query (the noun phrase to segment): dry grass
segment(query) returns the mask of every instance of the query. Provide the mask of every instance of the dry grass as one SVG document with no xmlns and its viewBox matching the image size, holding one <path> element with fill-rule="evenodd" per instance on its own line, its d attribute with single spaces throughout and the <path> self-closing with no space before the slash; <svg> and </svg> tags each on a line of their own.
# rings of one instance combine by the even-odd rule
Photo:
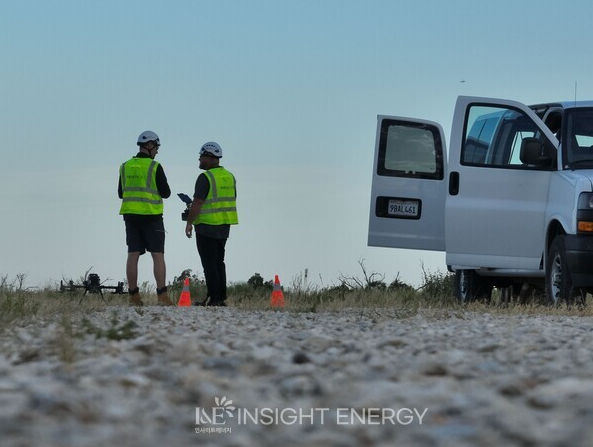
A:
<svg viewBox="0 0 593 447">
<path fill-rule="evenodd" d="M 423 317 L 438 320 L 453 318 L 472 319 L 477 315 L 543 317 L 556 316 L 593 317 L 593 306 L 578 307 L 508 304 L 501 304 L 497 290 L 489 304 L 479 302 L 461 305 L 448 292 L 448 286 L 442 288 L 433 277 L 428 288 L 424 286 L 416 290 L 410 287 L 353 287 L 336 286 L 325 288 L 307 286 L 297 281 L 284 290 L 285 307 L 281 309 L 271 309 L 271 291 L 269 287 L 254 287 L 246 283 L 234 284 L 229 287 L 228 305 L 230 310 L 245 311 L 260 311 L 264 310 L 296 313 L 319 312 L 336 312 L 346 309 L 360 310 L 360 314 L 383 320 L 409 318 L 421 313 Z M 117 310 L 128 305 L 128 296 L 106 293 L 103 300 L 99 294 L 85 294 L 81 291 L 59 293 L 54 290 L 30 291 L 17 287 L 0 286 L 0 335 L 18 338 L 19 327 L 33 327 L 43 331 L 43 325 L 38 323 L 50 319 L 58 323 L 57 330 L 52 333 L 49 348 L 67 366 L 76 360 L 78 353 L 78 339 L 89 335 L 114 341 L 137 337 L 136 324 Z M 25 347 L 16 354 L 17 361 L 26 361 L 41 354 L 35 350 L 30 350 Z M 98 322 L 85 316 L 98 311 L 108 312 L 112 319 Z M 156 294 L 149 289 L 144 289 L 142 298 L 147 305 L 156 305 Z M 180 292 L 173 288 L 169 293 L 172 300 L 177 301 Z M 196 293 L 192 292 L 192 298 L 203 299 L 200 288 Z"/>
<path fill-rule="evenodd" d="M 474 313 L 484 313 L 501 316 L 510 315 L 541 316 L 554 316 L 558 315 L 588 317 L 593 317 L 593 307 L 589 306 L 581 307 L 574 306 L 570 308 L 564 305 L 556 306 L 548 306 L 534 303 L 526 304 L 510 303 L 502 305 L 495 290 L 491 303 L 476 302 L 467 304 L 459 304 L 454 297 L 442 295 L 431 296 L 414 290 L 383 290 L 369 289 L 339 290 L 329 289 L 301 291 L 290 289 L 284 292 L 285 304 L 285 310 L 299 312 L 329 312 L 338 311 L 346 308 L 369 309 L 394 309 L 398 315 L 403 317 L 415 315 L 420 310 L 442 316 L 453 315 L 470 315 Z M 246 288 L 235 289 L 228 301 L 230 306 L 240 309 L 251 310 L 261 310 L 270 309 L 270 291 L 259 291 Z"/>
<path fill-rule="evenodd" d="M 363 288 L 347 289 L 339 287 L 323 288 L 310 287 L 304 288 L 297 285 L 284 290 L 285 306 L 282 310 L 292 312 L 335 312 L 346 308 L 367 309 L 391 309 L 390 314 L 403 318 L 415 315 L 420 310 L 445 317 L 449 315 L 461 316 L 476 313 L 487 313 L 491 315 L 559 316 L 593 317 L 593 308 L 589 305 L 584 307 L 548 306 L 537 304 L 522 305 L 518 304 L 501 305 L 495 290 L 492 302 L 488 304 L 479 302 L 461 305 L 450 295 L 427 294 L 421 289 L 367 289 Z M 70 332 L 68 319 L 75 314 L 79 315 L 111 309 L 116 313 L 118 307 L 128 305 L 128 296 L 105 293 L 103 300 L 98 294 L 85 294 L 81 291 L 60 293 L 52 290 L 34 291 L 21 290 L 13 287 L 0 288 L 0 329 L 7 329 L 13 324 L 26 324 L 37 317 L 61 316 L 65 335 Z M 269 310 L 271 290 L 264 288 L 254 288 L 244 283 L 229 286 L 228 307 L 242 310 Z M 156 294 L 145 291 L 143 299 L 147 305 L 156 305 Z M 173 301 L 177 301 L 176 291 L 171 291 L 170 295 Z M 63 353 L 65 358 L 71 357 L 67 351 Z"/>
<path fill-rule="evenodd" d="M 593 317 L 593 309 L 590 304 L 584 307 L 575 306 L 569 307 L 562 305 L 557 306 L 537 304 L 533 303 L 527 304 L 520 304 L 502 305 L 495 303 L 491 304 L 477 303 L 472 303 L 462 307 L 465 311 L 469 312 L 488 313 L 492 315 L 497 315 L 501 316 L 510 315 L 541 316 L 568 316 Z"/>
</svg>

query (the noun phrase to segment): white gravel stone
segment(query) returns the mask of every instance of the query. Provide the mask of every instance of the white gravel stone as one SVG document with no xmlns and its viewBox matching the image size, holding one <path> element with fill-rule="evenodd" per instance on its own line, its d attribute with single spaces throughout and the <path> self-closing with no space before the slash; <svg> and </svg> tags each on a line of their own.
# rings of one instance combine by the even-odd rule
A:
<svg viewBox="0 0 593 447">
<path fill-rule="evenodd" d="M 0 437 L 3 447 L 30 445 L 56 447 L 112 445 L 141 446 L 181 445 L 244 446 L 456 446 L 589 446 L 593 435 L 593 379 L 593 319 L 582 317 L 495 316 L 480 314 L 421 312 L 404 319 L 391 309 L 356 309 L 327 313 L 302 313 L 224 309 L 146 307 L 140 311 L 125 307 L 70 317 L 73 335 L 66 335 L 62 316 L 39 318 L 0 333 Z M 136 325 L 131 339 L 113 340 L 104 336 L 115 320 L 118 327 L 132 320 Z M 240 421 L 240 416 L 266 410 L 298 418 L 296 422 L 273 417 L 271 424 L 264 418 Z M 196 423 L 197 409 L 206 413 L 219 406 L 225 424 Z M 233 402 L 229 414 L 217 402 Z"/>
</svg>

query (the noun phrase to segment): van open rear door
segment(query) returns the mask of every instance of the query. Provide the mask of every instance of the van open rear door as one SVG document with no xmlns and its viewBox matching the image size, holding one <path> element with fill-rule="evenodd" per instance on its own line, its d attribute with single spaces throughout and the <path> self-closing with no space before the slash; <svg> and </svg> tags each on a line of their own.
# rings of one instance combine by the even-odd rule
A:
<svg viewBox="0 0 593 447">
<path fill-rule="evenodd" d="M 444 134 L 440 125 L 429 121 L 398 117 L 378 116 L 370 210 L 368 241 L 369 246 L 445 251 L 445 208 L 446 186 L 445 166 L 446 154 Z"/>
</svg>

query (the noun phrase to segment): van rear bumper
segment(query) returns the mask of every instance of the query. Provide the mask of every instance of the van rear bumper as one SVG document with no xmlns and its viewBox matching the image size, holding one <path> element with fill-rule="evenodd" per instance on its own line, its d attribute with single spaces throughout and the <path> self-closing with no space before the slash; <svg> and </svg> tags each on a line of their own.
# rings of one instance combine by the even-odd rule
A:
<svg viewBox="0 0 593 447">
<path fill-rule="evenodd" d="M 573 287 L 593 287 L 593 237 L 589 236 L 565 235 L 565 252 L 571 277 Z"/>
</svg>

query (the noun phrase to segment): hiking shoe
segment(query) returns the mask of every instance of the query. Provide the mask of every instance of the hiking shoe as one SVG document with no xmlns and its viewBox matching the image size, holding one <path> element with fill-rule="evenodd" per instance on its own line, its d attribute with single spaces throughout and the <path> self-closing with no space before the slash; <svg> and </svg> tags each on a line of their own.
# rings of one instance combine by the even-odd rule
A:
<svg viewBox="0 0 593 447">
<path fill-rule="evenodd" d="M 158 294 L 158 298 L 157 303 L 158 306 L 172 306 L 176 305 L 169 299 L 167 292 L 163 292 L 163 293 Z"/>
<path fill-rule="evenodd" d="M 142 301 L 139 293 L 136 289 L 136 292 L 132 294 L 132 292 L 129 296 L 129 306 L 139 307 L 144 305 L 143 301 Z"/>
</svg>

